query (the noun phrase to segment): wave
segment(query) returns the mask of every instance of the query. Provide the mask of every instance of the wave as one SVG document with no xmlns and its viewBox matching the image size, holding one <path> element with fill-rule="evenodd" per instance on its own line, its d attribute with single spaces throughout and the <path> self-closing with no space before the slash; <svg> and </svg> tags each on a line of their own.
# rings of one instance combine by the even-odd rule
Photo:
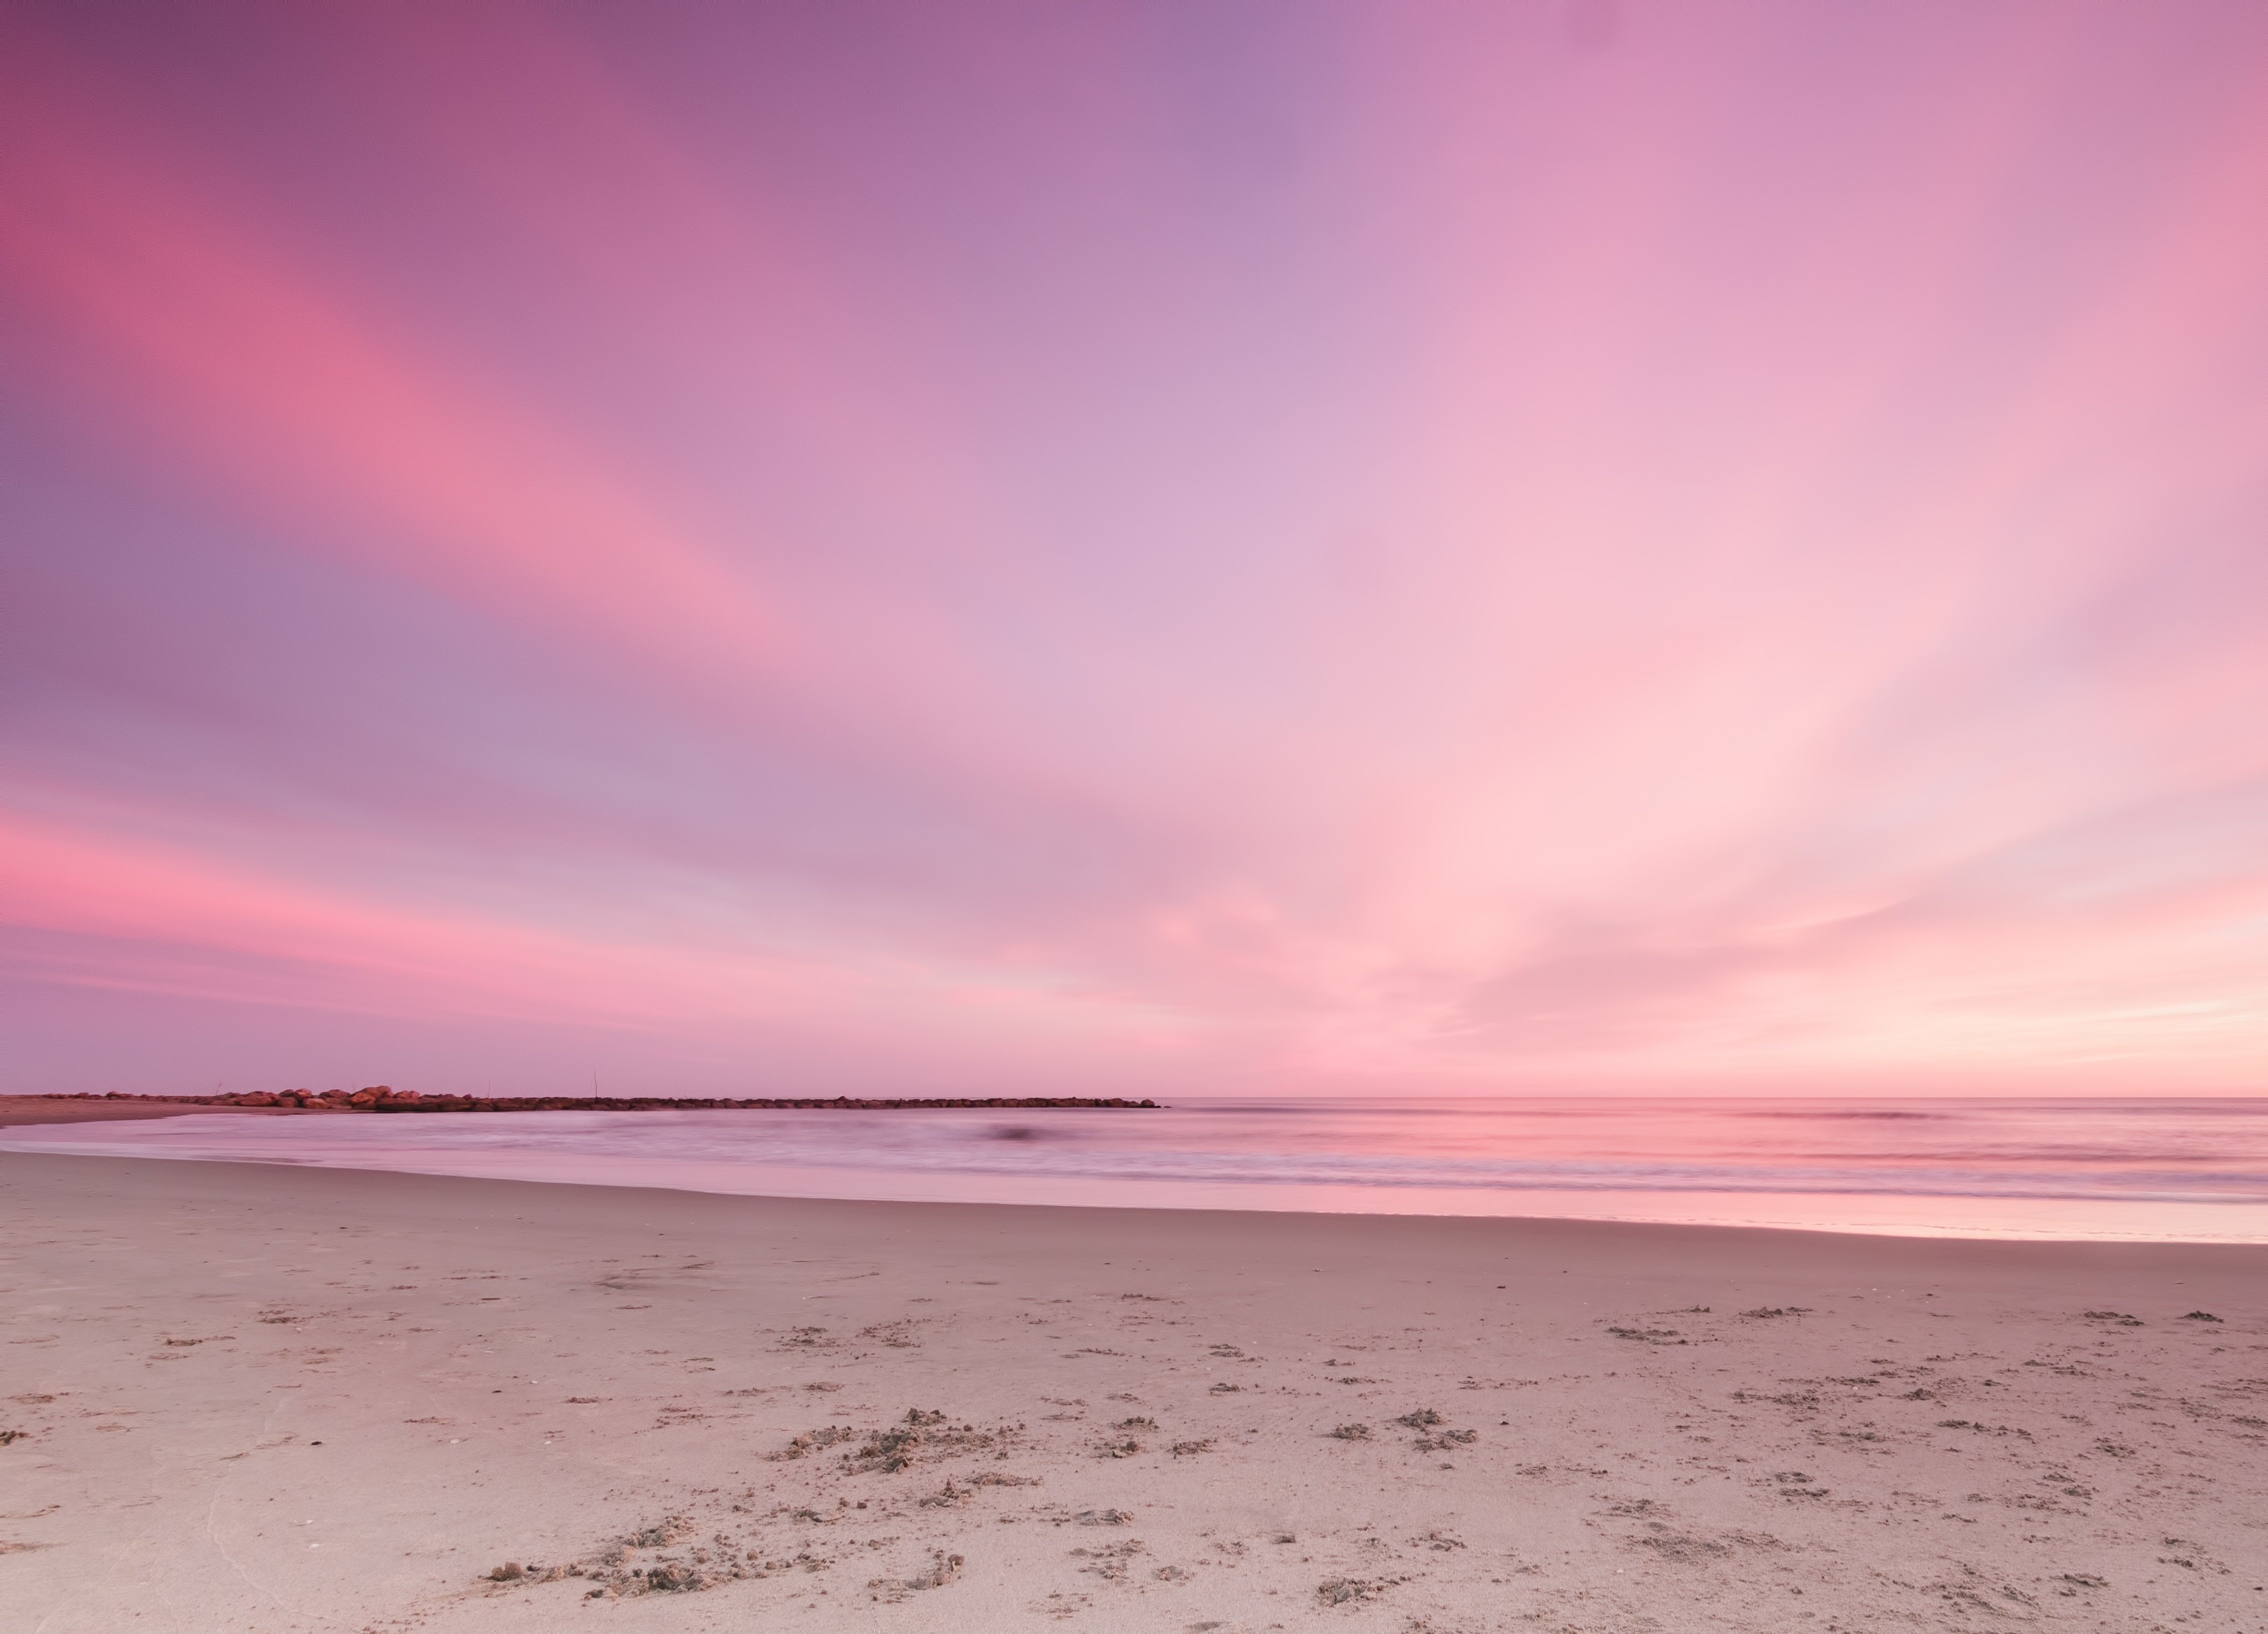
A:
<svg viewBox="0 0 2268 1634">
<path fill-rule="evenodd" d="M 347 1115 L 268 1119 L 223 1115 L 0 1130 L 0 1149 L 385 1169 L 799 1195 L 946 1196 L 974 1201 L 1112 1200 L 1118 1203 L 1420 1212 L 1565 1212 L 1580 1198 L 1616 1198 L 1620 1210 L 1691 1211 L 1696 1198 L 1846 1200 L 1806 1205 L 1827 1223 L 1895 1203 L 1918 1220 L 1987 1203 L 2014 1221 L 2036 1204 L 2085 1235 L 2147 1210 L 2185 1210 L 2220 1220 L 2206 1234 L 2268 1240 L 2268 1103 L 1977 1102 L 1908 1107 L 1732 1103 L 1211 1101 L 1149 1112 L 762 1112 L 525 1113 L 404 1118 Z"/>
</svg>

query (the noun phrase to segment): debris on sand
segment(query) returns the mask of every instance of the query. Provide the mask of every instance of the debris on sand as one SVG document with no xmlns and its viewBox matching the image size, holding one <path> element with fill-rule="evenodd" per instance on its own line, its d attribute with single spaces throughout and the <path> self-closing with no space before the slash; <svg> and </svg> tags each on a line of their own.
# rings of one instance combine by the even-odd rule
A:
<svg viewBox="0 0 2268 1634">
<path fill-rule="evenodd" d="M 1398 1417 L 1395 1422 L 1405 1427 L 1418 1429 L 1424 1429 L 1440 1425 L 1446 1420 L 1436 1410 L 1426 1408 L 1415 1410 Z"/>
<path fill-rule="evenodd" d="M 1650 1549 L 1661 1558 L 1683 1564 L 1688 1564 L 1726 1557 L 1732 1552 L 1729 1545 L 1712 1539 L 1673 1531 L 1661 1522 L 1648 1523 L 1655 1528 L 1653 1535 L 1632 1540 L 1637 1545 Z"/>
<path fill-rule="evenodd" d="M 2027 1440 L 2033 1439 L 2029 1432 L 2004 1425 L 1992 1425 L 1983 1422 L 1957 1418 L 1938 1421 L 1937 1428 L 1959 1429 L 2002 1436 L 2014 1435 Z"/>
<path fill-rule="evenodd" d="M 1115 1508 L 1081 1511 L 1074 1517 L 1076 1523 L 1084 1526 L 1119 1526 L 1129 1524 L 1133 1518 L 1129 1513 Z"/>
<path fill-rule="evenodd" d="M 1324 1605 L 1334 1606 L 1366 1601 L 1375 1598 L 1383 1592 L 1387 1585 L 1381 1581 L 1341 1578 L 1328 1580 L 1320 1585 L 1316 1592 L 1318 1600 Z"/>
<path fill-rule="evenodd" d="M 1470 1445 L 1477 1439 L 1477 1432 L 1465 1428 L 1465 1430 L 1445 1430 L 1432 1437 L 1420 1436 L 1413 1445 L 1420 1451 L 1445 1451 L 1454 1446 Z"/>
<path fill-rule="evenodd" d="M 873 1432 L 855 1454 L 846 1455 L 846 1460 L 865 1469 L 893 1473 L 909 1468 L 921 1439 L 918 1432 L 902 1427 L 893 1428 Z"/>
<path fill-rule="evenodd" d="M 793 1438 L 786 1448 L 766 1456 L 776 1461 L 799 1459 L 827 1447 L 857 1439 L 859 1432 L 849 1425 L 829 1425 L 806 1432 Z"/>
<path fill-rule="evenodd" d="M 947 1554 L 940 1550 L 932 1551 L 932 1562 L 929 1571 L 909 1580 L 909 1586 L 917 1590 L 936 1589 L 946 1586 L 958 1579 L 964 1564 L 964 1557 L 959 1554 Z"/>
<path fill-rule="evenodd" d="M 1371 1429 L 1366 1424 L 1358 1423 L 1342 1424 L 1329 1432 L 1333 1438 L 1350 1441 L 1371 1439 Z"/>
<path fill-rule="evenodd" d="M 1122 1581 L 1130 1576 L 1133 1558 L 1145 1552 L 1145 1547 L 1139 1540 L 1130 1540 L 1094 1549 L 1078 1548 L 1069 1551 L 1073 1557 L 1089 1558 L 1094 1563 L 1080 1568 L 1081 1572 L 1097 1576 L 1107 1581 Z"/>
<path fill-rule="evenodd" d="M 843 1454 L 843 1468 L 850 1471 L 893 1473 L 910 1468 L 917 1460 L 971 1455 L 986 1452 L 1002 1460 L 1022 1424 L 1001 1424 L 985 1431 L 970 1423 L 953 1426 L 942 1411 L 911 1409 L 895 1425 L 866 1432 L 865 1441 L 854 1451 Z"/>
<path fill-rule="evenodd" d="M 2200 1310 L 2194 1310 L 2186 1314 L 2178 1320 L 2219 1323 L 2223 1320 L 2216 1314 Z"/>
<path fill-rule="evenodd" d="M 924 1431 L 945 1421 L 942 1411 L 911 1409 L 899 1425 L 870 1433 L 865 1444 L 853 1454 L 846 1455 L 846 1461 L 865 1469 L 895 1472 L 910 1467 L 915 1452 L 923 1443 Z"/>
<path fill-rule="evenodd" d="M 958 1579 L 964 1564 L 963 1556 L 933 1549 L 928 1568 L 905 1579 L 871 1579 L 866 1586 L 873 1600 L 889 1604 L 900 1603 L 912 1594 L 943 1587 Z"/>
<path fill-rule="evenodd" d="M 738 1544 L 723 1532 L 680 1551 L 675 1546 L 692 1540 L 696 1528 L 685 1515 L 671 1515 L 625 1535 L 586 1558 L 559 1567 L 508 1561 L 482 1575 L 481 1581 L 497 1585 L 546 1584 L 566 1579 L 582 1579 L 595 1585 L 585 1593 L 585 1599 L 698 1592 L 740 1579 L 758 1579 L 799 1568 L 806 1571 L 821 1571 L 833 1563 L 803 1550 L 791 1557 L 763 1559 L 756 1549 Z M 637 1554 L 665 1549 L 673 1551 L 640 1560 Z"/>
<path fill-rule="evenodd" d="M 2108 1310 L 2089 1310 L 2083 1314 L 2086 1319 L 2108 1322 L 2124 1327 L 2139 1327 L 2146 1324 L 2140 1319 L 2131 1314 Z"/>
</svg>

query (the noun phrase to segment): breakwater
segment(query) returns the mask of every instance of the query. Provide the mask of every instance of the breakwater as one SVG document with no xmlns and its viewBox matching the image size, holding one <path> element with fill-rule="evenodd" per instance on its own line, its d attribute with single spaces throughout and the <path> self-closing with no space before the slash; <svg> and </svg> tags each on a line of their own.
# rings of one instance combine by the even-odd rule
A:
<svg viewBox="0 0 2268 1634">
<path fill-rule="evenodd" d="M 1160 1109 L 1158 1102 L 1146 1099 L 1070 1097 L 918 1098 L 865 1099 L 846 1097 L 698 1098 L 592 1096 L 501 1097 L 423 1094 L 378 1085 L 356 1091 L 259 1091 L 206 1095 L 139 1095 L 120 1093 L 41 1095 L 43 1100 L 385 1113 L 459 1113 L 462 1112 L 707 1110 L 740 1109 L 868 1111 L 968 1109 Z"/>
</svg>

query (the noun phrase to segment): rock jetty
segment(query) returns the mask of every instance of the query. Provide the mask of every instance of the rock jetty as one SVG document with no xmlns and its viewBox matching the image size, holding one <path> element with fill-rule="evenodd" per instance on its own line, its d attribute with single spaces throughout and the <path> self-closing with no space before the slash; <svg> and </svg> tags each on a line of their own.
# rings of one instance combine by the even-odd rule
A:
<svg viewBox="0 0 2268 1634">
<path fill-rule="evenodd" d="M 869 1110 L 1102 1108 L 1158 1109 L 1158 1103 L 1147 1099 L 1070 1097 L 884 1099 L 757 1098 L 743 1099 L 593 1096 L 498 1097 L 423 1094 L 378 1085 L 350 1092 L 335 1089 L 318 1093 L 304 1089 L 198 1095 L 147 1096 L 119 1093 L 42 1095 L 45 1100 L 387 1113 L 739 1109 Z"/>
</svg>

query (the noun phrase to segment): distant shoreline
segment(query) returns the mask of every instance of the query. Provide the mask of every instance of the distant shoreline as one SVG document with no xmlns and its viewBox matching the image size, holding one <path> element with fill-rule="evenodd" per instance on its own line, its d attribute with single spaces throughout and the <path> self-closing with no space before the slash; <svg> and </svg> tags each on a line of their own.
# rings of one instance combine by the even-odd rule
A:
<svg viewBox="0 0 2268 1634">
<path fill-rule="evenodd" d="M 695 1098 L 599 1096 L 494 1097 L 419 1094 L 380 1086 L 353 1092 L 264 1091 L 209 1095 L 136 1095 L 117 1092 L 0 1096 L 0 1125 L 174 1116 L 207 1109 L 232 1110 L 413 1114 L 556 1111 L 747 1110 L 802 1110 L 880 1111 L 954 1109 L 1163 1109 L 1152 1099 L 1077 1097 L 908 1098 L 861 1099 L 846 1097 Z"/>
</svg>

